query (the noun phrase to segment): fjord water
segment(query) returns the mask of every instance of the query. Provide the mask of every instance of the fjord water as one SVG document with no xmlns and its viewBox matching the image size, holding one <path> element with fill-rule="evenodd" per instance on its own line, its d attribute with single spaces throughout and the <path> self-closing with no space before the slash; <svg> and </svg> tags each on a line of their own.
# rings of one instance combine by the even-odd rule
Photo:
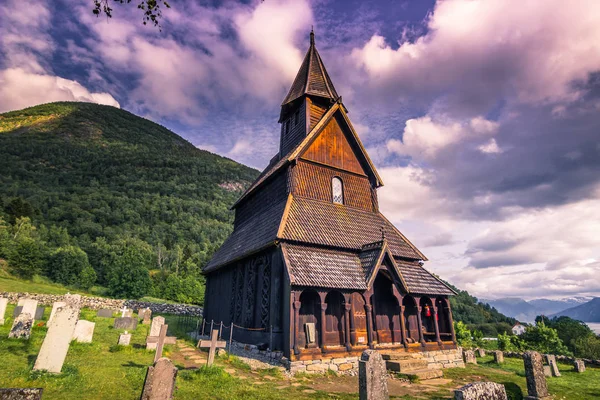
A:
<svg viewBox="0 0 600 400">
<path fill-rule="evenodd" d="M 600 323 L 596 323 L 586 322 L 586 326 L 587 324 L 596 334 L 600 335 Z"/>
</svg>

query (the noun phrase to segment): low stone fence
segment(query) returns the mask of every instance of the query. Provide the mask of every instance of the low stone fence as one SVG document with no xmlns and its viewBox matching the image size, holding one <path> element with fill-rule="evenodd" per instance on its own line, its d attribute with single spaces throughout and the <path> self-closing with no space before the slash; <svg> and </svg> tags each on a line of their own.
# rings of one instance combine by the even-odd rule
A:
<svg viewBox="0 0 600 400">
<path fill-rule="evenodd" d="M 423 352 L 423 358 L 427 360 L 429 369 L 452 368 L 465 368 L 465 365 L 462 354 L 462 348 L 458 347 L 457 349 L 443 350 L 431 351 L 427 351 Z"/>
<path fill-rule="evenodd" d="M 586 365 L 600 366 L 600 360 L 584 359 L 579 358 L 575 357 L 560 355 L 556 355 L 556 360 L 565 363 L 569 364 L 573 364 L 575 360 L 580 359 L 584 361 Z M 520 352 L 503 351 L 504 357 L 513 358 L 517 358 L 522 359 L 524 353 Z"/>
<path fill-rule="evenodd" d="M 180 315 L 201 316 L 203 311 L 202 307 L 190 305 L 178 304 L 164 304 L 145 302 L 134 300 L 127 300 L 85 296 L 81 296 L 81 303 L 82 307 L 96 310 L 105 308 L 116 310 L 120 309 L 124 306 L 135 310 L 148 307 L 155 313 Z M 0 292 L 0 297 L 8 298 L 9 302 L 14 304 L 18 303 L 19 299 L 26 298 L 35 299 L 41 304 L 50 306 L 57 301 L 63 301 L 64 295 L 58 295 L 30 293 Z"/>
</svg>

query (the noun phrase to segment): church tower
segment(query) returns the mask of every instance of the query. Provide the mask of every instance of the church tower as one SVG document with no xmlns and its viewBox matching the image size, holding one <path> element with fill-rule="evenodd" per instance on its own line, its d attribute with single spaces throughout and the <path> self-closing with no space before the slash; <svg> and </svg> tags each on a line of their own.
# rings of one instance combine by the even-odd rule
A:
<svg viewBox="0 0 600 400">
<path fill-rule="evenodd" d="M 455 295 L 454 291 L 422 267 L 426 258 L 379 210 L 376 191 L 383 183 L 350 121 L 345 107 L 333 84 L 315 44 L 315 36 L 311 31 L 309 48 L 289 91 L 282 103 L 279 122 L 281 126 L 279 150 L 266 168 L 234 204 L 235 218 L 233 231 L 203 270 L 207 280 L 204 315 L 207 320 L 234 326 L 234 340 L 244 343 L 260 344 L 280 351 L 292 361 L 324 357 L 333 358 L 359 354 L 366 348 L 384 348 L 400 351 L 430 351 L 454 349 L 456 345 L 448 296 Z"/>
</svg>

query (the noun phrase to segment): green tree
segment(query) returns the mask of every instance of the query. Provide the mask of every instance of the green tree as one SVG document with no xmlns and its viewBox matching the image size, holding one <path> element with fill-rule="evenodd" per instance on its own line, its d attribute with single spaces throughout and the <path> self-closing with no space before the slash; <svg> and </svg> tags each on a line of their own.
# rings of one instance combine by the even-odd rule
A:
<svg viewBox="0 0 600 400">
<path fill-rule="evenodd" d="M 524 350 L 525 346 L 524 342 L 520 338 L 519 336 L 507 333 L 502 333 L 498 335 L 498 348 L 503 351 L 520 351 Z"/>
<path fill-rule="evenodd" d="M 547 326 L 556 330 L 560 339 L 568 347 L 570 351 L 575 351 L 575 343 L 578 339 L 585 338 L 589 336 L 595 336 L 594 332 L 584 323 L 566 316 L 555 317 L 551 319 L 544 316 L 540 316 L 536 317 L 536 323 L 542 322 Z"/>
<path fill-rule="evenodd" d="M 574 352 L 576 356 L 595 360 L 600 359 L 600 338 L 594 335 L 587 335 L 577 339 L 573 342 Z"/>
<path fill-rule="evenodd" d="M 34 209 L 31 204 L 27 201 L 20 197 L 17 197 L 9 202 L 5 207 L 5 211 L 8 215 L 9 221 L 13 223 L 19 218 L 23 217 L 32 218 L 34 214 Z"/>
<path fill-rule="evenodd" d="M 466 324 L 461 321 L 455 321 L 454 324 L 455 329 L 455 333 L 458 344 L 464 348 L 469 348 L 473 347 L 472 334 L 468 328 Z"/>
<path fill-rule="evenodd" d="M 41 272 L 44 259 L 44 254 L 42 246 L 40 242 L 32 238 L 24 236 L 26 237 L 20 237 L 15 240 L 9 252 L 8 262 L 9 266 L 9 271 L 13 274 L 21 278 L 30 279 L 36 274 Z"/>
<path fill-rule="evenodd" d="M 569 355 L 570 351 L 568 349 L 563 343 L 556 330 L 547 326 L 542 321 L 534 326 L 528 326 L 521 337 L 524 342 L 527 349 L 538 351 L 544 353 L 565 355 Z"/>
<path fill-rule="evenodd" d="M 79 275 L 78 286 L 83 289 L 87 291 L 93 286 L 96 281 L 97 276 L 95 270 L 89 265 L 84 267 Z"/>
<path fill-rule="evenodd" d="M 56 282 L 72 286 L 78 284 L 80 278 L 83 270 L 91 267 L 89 263 L 87 254 L 81 249 L 75 246 L 67 246 L 63 247 L 59 247 L 51 253 L 48 263 L 48 274 L 50 278 Z"/>
<path fill-rule="evenodd" d="M 153 261 L 154 253 L 150 245 L 138 239 L 129 238 L 131 239 L 123 239 L 111 245 L 111 250 L 107 254 L 108 260 L 103 260 L 103 264 L 106 266 L 105 277 L 110 294 L 115 297 L 130 298 L 136 299 L 142 297 L 150 292 L 152 283 L 150 279 L 148 267 L 153 265 Z"/>
</svg>

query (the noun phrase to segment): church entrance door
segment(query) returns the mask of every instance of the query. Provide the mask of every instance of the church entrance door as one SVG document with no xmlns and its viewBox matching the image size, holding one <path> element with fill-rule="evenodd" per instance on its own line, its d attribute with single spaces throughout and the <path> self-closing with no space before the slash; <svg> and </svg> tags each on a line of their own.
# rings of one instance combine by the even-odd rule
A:
<svg viewBox="0 0 600 400">
<path fill-rule="evenodd" d="M 392 288 L 393 282 L 386 274 L 380 271 L 377 276 L 374 283 L 372 300 L 375 336 L 378 343 L 393 343 L 401 341 L 400 323 L 399 319 L 400 309 L 398 302 L 393 294 Z"/>
</svg>

